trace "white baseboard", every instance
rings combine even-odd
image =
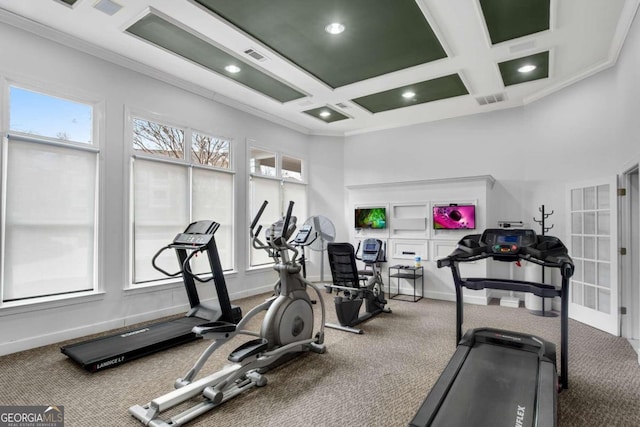
[[[427,298],[447,301],[451,301],[455,302],[456,298],[454,293],[431,291],[425,290],[424,297]],[[478,296],[464,295],[463,302],[467,303],[479,305],[488,305],[490,299],[486,296]]]
[[[27,338],[6,343],[0,344],[0,355],[4,355],[53,344],[64,341],[133,325],[139,323],[149,321],[160,318],[185,313],[188,309],[188,304],[182,305],[155,311],[142,313],[101,322],[94,323],[64,330],[51,334],[35,336],[31,336]]]
[[[520,299],[515,297],[507,296],[503,296],[505,297],[500,298],[500,306],[506,307],[517,308],[520,306]]]

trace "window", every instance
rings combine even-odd
[[[276,175],[276,157],[275,153],[268,152],[260,149],[252,148],[250,158],[250,170],[251,174],[273,177],[277,176]]]
[[[303,174],[303,161],[297,158],[253,147],[250,150],[249,166],[250,174],[250,212],[253,217],[266,199],[269,203],[260,220],[260,224],[263,228],[261,234],[270,225],[285,215],[290,200],[294,202],[293,216],[297,218],[298,229],[307,217],[307,190]],[[250,266],[255,267],[271,264],[273,261],[264,250],[257,250],[251,246],[250,251]],[[265,241],[261,235],[261,241]]]
[[[293,157],[283,156],[282,159],[282,177],[297,181],[302,181],[302,161]]]
[[[3,142],[6,146],[3,172],[6,184],[3,189],[2,278],[2,303],[96,290],[97,254],[98,150],[95,144],[94,117],[98,116],[93,105],[47,95],[15,86],[9,86],[9,135]]]
[[[143,153],[179,159],[184,159],[184,130],[170,126],[140,119],[134,119],[133,124],[133,149]]]
[[[230,147],[230,143],[228,140],[220,139],[198,133],[194,133],[192,139],[192,156],[195,162],[201,165],[205,165],[215,167],[229,169],[230,167],[230,155],[229,151]]]
[[[222,226],[216,233],[216,241],[224,270],[233,270],[233,194],[234,182],[231,167],[231,144],[229,139],[219,138],[200,132],[139,117],[132,117],[132,146],[133,152],[132,181],[133,185],[132,200],[133,207],[132,230],[132,283],[139,284],[167,278],[152,267],[151,260],[157,251],[168,244],[177,233],[181,232],[193,221],[208,219],[218,222]],[[176,271],[180,268],[172,251],[166,250],[157,262],[168,271]],[[194,267],[197,272],[209,271],[207,258],[200,256]],[[190,149],[185,147],[185,141],[190,141]]]
[[[19,133],[36,137],[65,141],[92,144],[93,134],[93,107],[88,105],[23,89],[15,86],[10,86],[10,130],[15,133]]]

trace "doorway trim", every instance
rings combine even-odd
[[[619,236],[620,248],[626,248],[626,255],[620,255],[620,296],[619,305],[621,310],[620,323],[621,336],[627,339],[638,355],[638,363],[640,364],[640,240],[639,232],[640,228],[640,192],[638,188],[640,167],[640,162],[634,161],[627,164],[619,176],[619,187],[626,190],[626,195],[619,198]]]

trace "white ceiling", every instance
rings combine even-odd
[[[56,0],[0,0],[0,20],[44,35],[96,55],[165,80],[224,103],[309,134],[330,135],[347,135],[521,106],[534,101],[614,65],[638,6],[639,0],[551,0],[551,17],[550,30],[492,46],[482,16],[478,0],[416,0],[448,54],[447,58],[341,87],[332,89],[224,21],[213,16],[188,0],[114,0],[125,6],[111,17],[94,8],[98,0],[78,0],[72,8]],[[268,57],[268,61],[254,62],[257,66],[310,96],[283,104],[125,33],[124,29],[146,14],[149,8],[153,8],[243,58],[248,58],[243,52],[251,47]],[[384,90],[459,72],[470,94],[375,114],[371,113],[348,100]],[[546,50],[550,51],[550,78],[504,87],[497,63]],[[325,105],[332,106],[352,118],[328,124],[300,112]],[[505,93],[507,101],[481,106],[476,97]],[[347,108],[334,107],[339,103]]]

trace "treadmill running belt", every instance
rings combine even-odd
[[[178,319],[149,325],[112,335],[70,345],[62,348],[62,352],[88,370],[92,372],[109,367],[115,366],[127,361],[191,341],[199,338],[191,331],[193,327],[208,322],[198,317],[183,317]]]
[[[467,357],[434,419],[433,426],[471,425],[475,427],[526,426],[534,426],[538,371],[538,358],[536,354],[507,347],[477,342]]]

